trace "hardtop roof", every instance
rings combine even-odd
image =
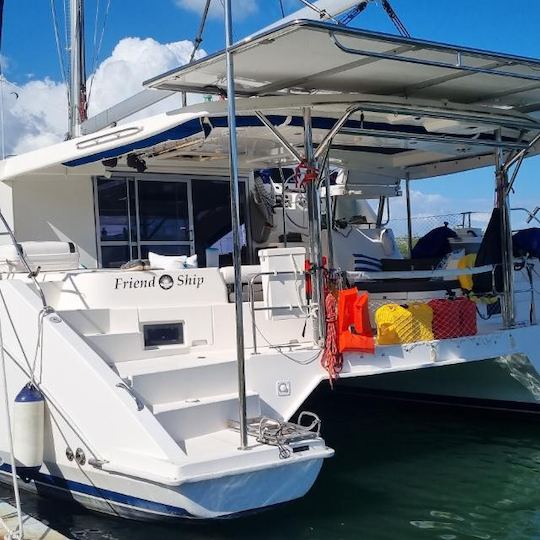
[[[484,105],[515,109],[527,113],[540,111],[540,60],[536,59],[366,31],[318,21],[298,20],[246,39],[234,45],[236,90],[239,96],[259,96],[298,93],[366,93],[377,95],[442,100],[465,104]],[[145,82],[145,86],[158,89],[207,93],[223,93],[226,85],[225,52],[221,51],[190,64],[168,72]]]

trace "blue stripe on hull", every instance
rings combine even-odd
[[[50,488],[71,492],[70,493],[90,496],[107,502],[120,504],[144,512],[148,512],[161,514],[167,517],[174,517],[193,518],[194,516],[184,509],[116,492],[69,480],[61,477],[49,475],[42,473],[38,473],[31,478],[37,483]],[[5,463],[0,466],[0,471],[8,473],[11,473],[11,466]]]

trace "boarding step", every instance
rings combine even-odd
[[[225,395],[234,393],[237,388],[237,366],[234,360],[207,364],[200,360],[200,365],[192,365],[188,363],[185,367],[178,366],[164,371],[157,369],[151,372],[135,374],[123,378],[144,401],[159,406],[163,404],[201,398],[207,398],[213,395]]]
[[[83,336],[84,340],[106,360],[110,364],[142,359],[176,355],[189,352],[191,348],[184,344],[180,345],[171,345],[155,347],[145,347],[144,338],[143,333],[138,331],[131,331],[127,332],[119,332],[104,334],[87,334]]]
[[[148,405],[157,419],[174,440],[181,441],[226,429],[231,421],[239,421],[239,401],[237,392],[196,398],[166,403]],[[252,391],[246,391],[246,405],[248,417],[259,417],[261,413],[261,405],[259,395]]]
[[[80,335],[93,335],[135,331],[139,329],[138,314],[137,309],[90,309],[59,310],[57,314]]]

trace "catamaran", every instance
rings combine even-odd
[[[0,312],[6,422],[0,423],[0,468],[6,481],[17,472],[25,487],[48,495],[65,496],[98,511],[137,519],[208,518],[235,515],[302,497],[314,483],[324,460],[334,454],[321,437],[319,416],[300,407],[321,383],[417,392],[415,381],[428,372],[437,383],[422,392],[530,405],[538,399],[536,380],[539,362],[535,308],[539,266],[533,246],[514,257],[508,200],[522,161],[540,151],[540,61],[532,59],[353,29],[330,21],[295,18],[232,44],[230,0],[226,4],[227,49],[147,81],[144,96],[186,92],[221,97],[141,120],[121,122],[116,108],[83,123],[80,114],[81,77],[74,82],[71,102],[72,138],[53,146],[5,159],[0,165],[2,219],[6,228],[1,249]],[[487,230],[439,231],[421,245],[442,253],[416,257],[411,241],[406,255],[383,222],[387,203],[415,180],[495,165],[496,206]],[[466,374],[480,364],[494,376],[480,380]],[[376,211],[367,201],[379,200]]]

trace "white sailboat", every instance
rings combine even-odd
[[[516,271],[508,213],[509,190],[523,158],[540,152],[539,61],[530,59],[356,30],[329,22],[294,20],[230,46],[224,51],[148,81],[148,89],[228,95],[228,100],[202,103],[141,120],[115,125],[0,162],[2,209],[10,232],[1,253],[0,310],[8,403],[15,404],[15,455],[25,486],[47,494],[70,497],[98,511],[142,519],[205,518],[233,515],[302,497],[314,483],[324,459],[334,454],[321,438],[319,417],[307,412],[290,424],[307,397],[326,379],[360,386],[395,373],[439,373],[447,367],[526,358],[534,371],[539,364],[535,315],[538,261],[530,258]],[[381,224],[387,199],[400,193],[402,183],[496,164],[499,259],[468,267],[422,267],[403,259],[391,231]],[[414,338],[385,342],[376,311],[387,304],[425,306],[429,301],[472,300],[456,278],[488,275],[489,290],[476,293],[481,318],[474,315],[474,333],[436,335],[432,321],[420,328],[420,314],[410,315]],[[340,312],[336,323],[327,283],[339,291],[345,279],[352,283],[353,313]],[[1,471],[11,472],[8,425],[0,424]],[[282,170],[283,178],[264,181],[262,169]],[[366,200],[380,198],[379,212],[373,213]],[[321,201],[326,209],[326,230],[321,229]],[[476,385],[479,399],[485,397],[486,382]],[[33,410],[20,421],[22,407]],[[19,395],[31,383],[32,395]],[[370,334],[379,325],[377,340]]]

